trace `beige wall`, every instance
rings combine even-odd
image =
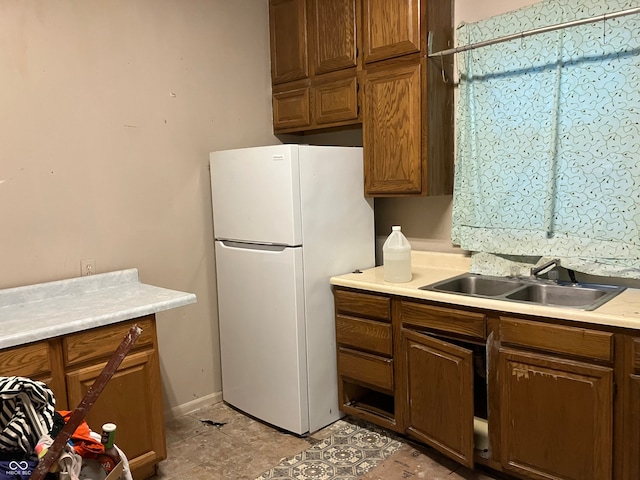
[[[98,273],[136,266],[143,282],[197,294],[197,304],[158,314],[161,361],[166,409],[182,410],[217,397],[221,389],[208,162],[210,150],[277,143],[271,132],[267,0],[0,0],[0,221],[0,288],[79,276],[81,259],[95,258]],[[449,241],[451,197],[376,200],[378,232],[385,235],[392,224],[400,223],[407,236],[445,242]],[[456,0],[456,21],[472,21],[533,2],[524,0],[494,1]],[[303,137],[307,143],[361,144],[361,131]]]
[[[196,293],[198,303],[157,315],[166,410],[221,391],[208,163],[208,153],[213,150],[279,142],[271,134],[267,0],[0,0],[0,246],[0,288],[79,276],[81,259],[95,258],[98,273],[136,267],[145,283]]]

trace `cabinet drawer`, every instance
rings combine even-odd
[[[337,315],[336,320],[336,335],[338,344],[344,345],[377,353],[388,356],[392,356],[392,341],[391,324],[341,315]]]
[[[511,344],[528,347],[548,352],[601,360],[609,362],[613,361],[613,333],[604,332],[576,327],[549,324],[508,317],[500,317],[500,342],[506,344]]]
[[[155,332],[153,320],[153,316],[147,316],[131,321],[123,322],[100,328],[67,336],[63,340],[63,351],[65,366],[72,366],[91,360],[110,357],[122,342],[124,337],[130,329],[132,325],[136,324],[142,329],[142,333],[135,343],[134,348],[146,345],[153,345],[155,338]]]
[[[338,355],[338,370],[339,376],[348,378],[357,382],[389,391],[393,390],[393,360],[344,348],[339,348]]]
[[[13,348],[0,352],[0,375],[7,376],[36,377],[51,372],[53,368],[49,351],[49,346],[48,342],[40,342],[32,344]]]
[[[374,319],[390,321],[391,305],[390,297],[368,293],[364,293],[335,289],[335,298],[336,312],[343,314],[351,314]]]
[[[423,304],[403,301],[401,305],[401,317],[403,327],[409,328],[413,327],[424,328],[441,332],[458,334],[480,340],[486,339],[486,316],[481,313],[471,312],[462,310],[439,307]]]

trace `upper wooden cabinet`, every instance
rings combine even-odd
[[[365,195],[380,197],[442,195],[451,194],[453,190],[453,98],[452,65],[450,60],[438,61],[427,58],[427,37],[432,31],[436,49],[450,46],[452,39],[452,1],[386,0],[363,0],[364,51],[363,110],[363,140],[365,163]]]
[[[270,14],[274,133],[301,133],[324,129],[362,124],[366,196],[415,196],[452,194],[453,185],[453,87],[451,58],[435,60],[427,58],[427,40],[431,31],[435,50],[451,47],[453,37],[452,0],[270,0]]]
[[[363,23],[364,61],[368,63],[421,51],[421,25],[424,21],[421,17],[420,0],[363,0]]]
[[[302,79],[308,77],[307,36],[306,0],[270,0],[270,13],[269,17],[270,29],[271,65],[272,83],[277,84]]]
[[[357,23],[359,16],[359,0],[270,0],[271,65],[273,90],[273,117],[275,133],[295,133],[360,123],[358,95]]]

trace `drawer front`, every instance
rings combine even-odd
[[[51,372],[52,368],[49,351],[49,345],[46,341],[37,343],[13,348],[0,352],[0,376],[10,376],[33,377],[45,374]]]
[[[339,348],[338,355],[338,372],[339,376],[348,378],[356,382],[360,382],[367,385],[380,388],[387,391],[393,391],[393,360],[370,354],[355,351],[344,348]]]
[[[441,332],[459,334],[479,340],[486,340],[486,317],[483,313],[470,312],[462,310],[439,307],[412,302],[402,301],[401,308],[401,312],[402,326],[406,328],[425,328]]]
[[[613,362],[613,333],[604,332],[576,327],[550,324],[508,317],[500,317],[500,341],[504,344],[511,344],[528,347],[548,352],[601,360],[609,362]]]
[[[63,339],[63,350],[65,366],[72,366],[86,361],[110,357],[122,342],[132,325],[136,324],[142,329],[142,333],[135,343],[134,348],[153,344],[155,340],[155,328],[152,315],[131,321],[123,322],[68,336]]]
[[[637,338],[633,338],[633,367],[636,371],[640,370],[640,338],[635,337]]]
[[[368,293],[362,293],[337,289],[334,291],[335,295],[336,312],[342,314],[362,316],[369,318],[381,320],[390,321],[391,315],[391,301],[389,297]]]
[[[338,344],[353,347],[388,356],[392,356],[392,339],[391,324],[341,315],[337,315],[336,320],[336,335]]]

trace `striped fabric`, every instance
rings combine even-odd
[[[0,377],[0,451],[11,452],[21,451],[29,454],[33,453],[38,440],[38,435],[29,421],[21,400],[16,396],[23,391],[29,397],[45,431],[49,432],[53,425],[53,418],[55,410],[55,399],[52,391],[42,382],[32,380],[28,378],[12,376],[13,377]]]

